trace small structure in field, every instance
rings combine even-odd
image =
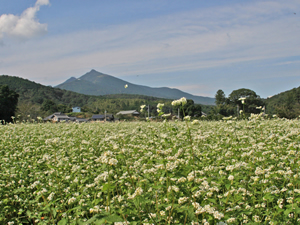
[[[81,112],[81,108],[77,106],[72,108],[72,112]]]
[[[125,111],[121,111],[116,114],[117,115],[125,115],[138,116],[140,113],[138,111],[134,110],[127,110]]]
[[[70,119],[69,117],[64,114],[60,112],[56,112],[51,115],[43,119],[45,121],[51,121],[56,122],[69,121]]]
[[[104,115],[100,114],[95,114],[97,115],[93,115],[91,119],[93,121],[114,121],[114,117],[113,114],[108,114]]]

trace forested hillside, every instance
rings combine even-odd
[[[298,117],[300,114],[300,87],[296,88],[289,90],[273,96],[272,97],[267,99],[266,101],[267,113],[277,114],[280,117],[290,118],[289,119]]]
[[[72,107],[77,106],[81,107],[82,111],[88,113],[85,115],[98,114],[104,114],[105,111],[114,114],[122,110],[135,110],[139,111],[141,105],[149,105],[150,110],[150,115],[154,116],[157,115],[156,106],[159,103],[164,103],[165,105],[164,109],[166,113],[172,112],[171,99],[164,99],[148,96],[125,94],[120,94],[100,96],[94,96],[81,94],[74,92],[42,85],[22,78],[4,75],[0,76],[0,77],[0,85],[8,85],[11,90],[13,90],[19,94],[19,100],[17,113],[22,119],[26,119],[30,114],[30,118],[35,118],[38,116],[44,117],[56,111],[67,113],[71,112]],[[203,110],[209,110],[210,106],[202,106]]]

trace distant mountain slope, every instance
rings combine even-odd
[[[95,101],[100,98],[96,96],[85,95],[78,93],[69,91],[42,85],[29,80],[18,77],[5,75],[0,75],[0,85],[8,85],[10,89],[16,91],[19,95],[19,102],[29,102],[37,104],[42,104],[45,99],[49,99],[53,101],[57,104],[70,104],[74,106],[77,105],[83,105],[90,101]]]
[[[300,85],[299,87],[277,94],[267,99],[266,100],[266,110],[268,114],[276,114],[280,117],[290,118],[289,119],[298,117],[300,114]]]
[[[86,106],[90,107],[93,103],[97,102],[98,105],[107,105],[107,108],[112,108],[111,104],[118,105],[122,105],[117,110],[131,109],[131,107],[139,109],[140,105],[151,102],[155,103],[160,102],[171,101],[166,99],[142,95],[123,94],[105,95],[98,96],[88,95],[83,94],[67,90],[42,85],[29,80],[14,76],[0,75],[0,85],[8,85],[10,89],[16,91],[19,95],[19,103],[31,103],[35,104],[40,105],[47,99],[51,100],[57,104],[61,104],[75,106]],[[73,78],[66,82],[68,82],[73,80],[77,78]],[[88,81],[84,81],[89,84]]]
[[[79,93],[90,95],[99,95],[122,94],[133,94],[151,96],[161,98],[173,99],[177,99],[183,97],[194,100],[195,103],[199,104],[210,105],[214,105],[215,99],[213,98],[192,95],[185,92],[179,90],[166,87],[157,88],[153,88],[141,85],[132,84],[121,79],[92,70],[91,71],[77,79],[71,78],[63,83],[56,86],[58,88],[73,91]],[[123,87],[128,83],[128,89]]]

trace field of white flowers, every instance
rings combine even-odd
[[[246,120],[225,120],[217,122],[202,121],[198,122],[138,122],[67,124],[35,123],[11,124],[0,127],[0,224],[162,224],[300,224],[300,185],[299,172],[300,120],[273,119],[269,120],[254,116]]]

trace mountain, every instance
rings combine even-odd
[[[151,96],[159,98],[172,99],[178,99],[182,97],[186,97],[188,99],[192,99],[195,103],[199,104],[208,105],[214,105],[215,100],[214,98],[198,96],[192,95],[174,88],[163,87],[157,88],[153,88],[146,86],[133,84],[112,76],[110,75],[104,74],[94,70],[91,71],[77,79],[73,77],[70,78],[63,83],[56,86],[58,88],[76,92],[88,95],[100,95],[123,94],[134,94],[138,95]],[[128,88],[123,87],[127,84]]]
[[[19,95],[19,102],[23,103],[27,103],[42,104],[46,98],[47,99],[51,100],[57,104],[70,104],[74,106],[79,105],[83,105],[91,101],[95,101],[100,98],[97,96],[84,95],[79,93],[73,92],[39,84],[29,80],[18,77],[5,75],[0,75],[0,85],[7,85],[12,90],[16,91]]]

